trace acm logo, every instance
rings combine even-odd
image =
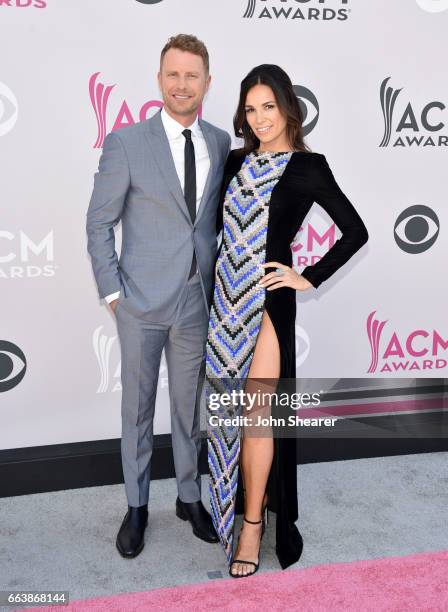
[[[36,240],[30,237],[22,230],[16,233],[0,229],[0,279],[13,278],[26,278],[47,277],[54,276],[58,267],[54,262],[54,234],[52,229],[43,237]]]
[[[116,342],[118,335],[110,335],[103,332],[103,325],[99,325],[94,331],[92,335],[92,344],[98,367],[99,378],[96,394],[122,392],[121,375],[121,354],[119,344]],[[168,391],[168,372],[164,350],[163,352],[159,370],[158,392]]]
[[[385,331],[385,327],[389,320],[380,320],[375,316],[377,311],[373,310],[367,317],[366,329],[371,351],[371,361],[366,373],[393,373],[407,371],[431,370],[435,371],[447,368],[448,364],[448,338],[438,330],[431,327],[416,327],[410,330],[404,330],[390,324]]]
[[[307,4],[312,0],[278,0],[245,0],[246,6],[243,18],[248,19],[285,19],[303,21],[304,19],[313,20],[324,20],[326,21],[336,19],[342,21],[347,20],[350,9],[347,7],[349,0],[314,0],[313,7]],[[297,3],[301,3],[301,7],[297,7]]]
[[[96,72],[89,78],[89,94],[92,106],[95,114],[97,125],[97,136],[93,148],[102,148],[105,137],[108,131],[107,120],[110,114],[109,107],[109,99],[112,91],[116,85],[105,85],[99,78],[100,72]],[[113,131],[129,125],[133,125],[136,121],[143,121],[149,118],[150,115],[158,111],[164,105],[161,100],[154,99],[144,102],[137,114],[132,112],[126,100],[127,99],[123,99],[115,115],[115,120],[111,131]],[[202,108],[200,107],[198,116],[202,116]]]
[[[397,110],[397,100],[403,88],[397,89],[387,83],[391,80],[390,76],[382,81],[380,88],[380,101],[384,124],[384,131],[382,140],[378,146],[383,147],[416,147],[420,148],[425,147],[433,148],[439,146],[446,146],[448,142],[448,135],[443,133],[445,126],[443,119],[443,114],[446,109],[445,103],[439,100],[432,100],[425,104],[421,110],[408,100],[405,107]]]

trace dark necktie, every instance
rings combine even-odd
[[[182,132],[186,140],[184,152],[185,170],[184,195],[191,218],[192,222],[194,223],[196,216],[196,170],[194,145],[192,141],[190,129],[186,129]],[[188,279],[190,279],[196,272],[196,259],[195,252],[193,252],[193,257]]]

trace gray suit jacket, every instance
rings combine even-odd
[[[210,168],[203,195],[194,224],[192,223],[161,118],[159,112],[150,119],[108,134],[105,139],[87,215],[88,251],[90,255],[100,298],[120,290],[119,303],[132,314],[154,323],[168,322],[175,310],[181,291],[187,283],[194,247],[207,310],[211,303],[217,244],[216,229],[216,217],[224,166],[230,147],[230,137],[228,133],[200,119],[199,123],[206,142],[210,158]],[[114,226],[122,219],[122,248],[119,260],[115,249]]]

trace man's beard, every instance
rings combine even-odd
[[[165,100],[165,105],[173,112],[179,115],[190,115],[198,112],[199,104],[195,101],[190,105],[186,106],[181,103],[177,103],[171,98],[167,99],[169,100]]]

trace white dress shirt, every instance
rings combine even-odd
[[[161,118],[169,143],[176,170],[183,191],[184,190],[185,168],[184,155],[186,139],[182,133],[186,128],[169,115],[163,107],[161,113]],[[198,210],[204,190],[210,166],[210,159],[206,143],[198,121],[197,115],[195,121],[188,128],[192,133],[192,139],[195,151],[196,177],[196,212]],[[121,292],[119,291],[105,297],[105,300],[109,303],[118,298]],[[200,272],[197,269],[196,274]]]

